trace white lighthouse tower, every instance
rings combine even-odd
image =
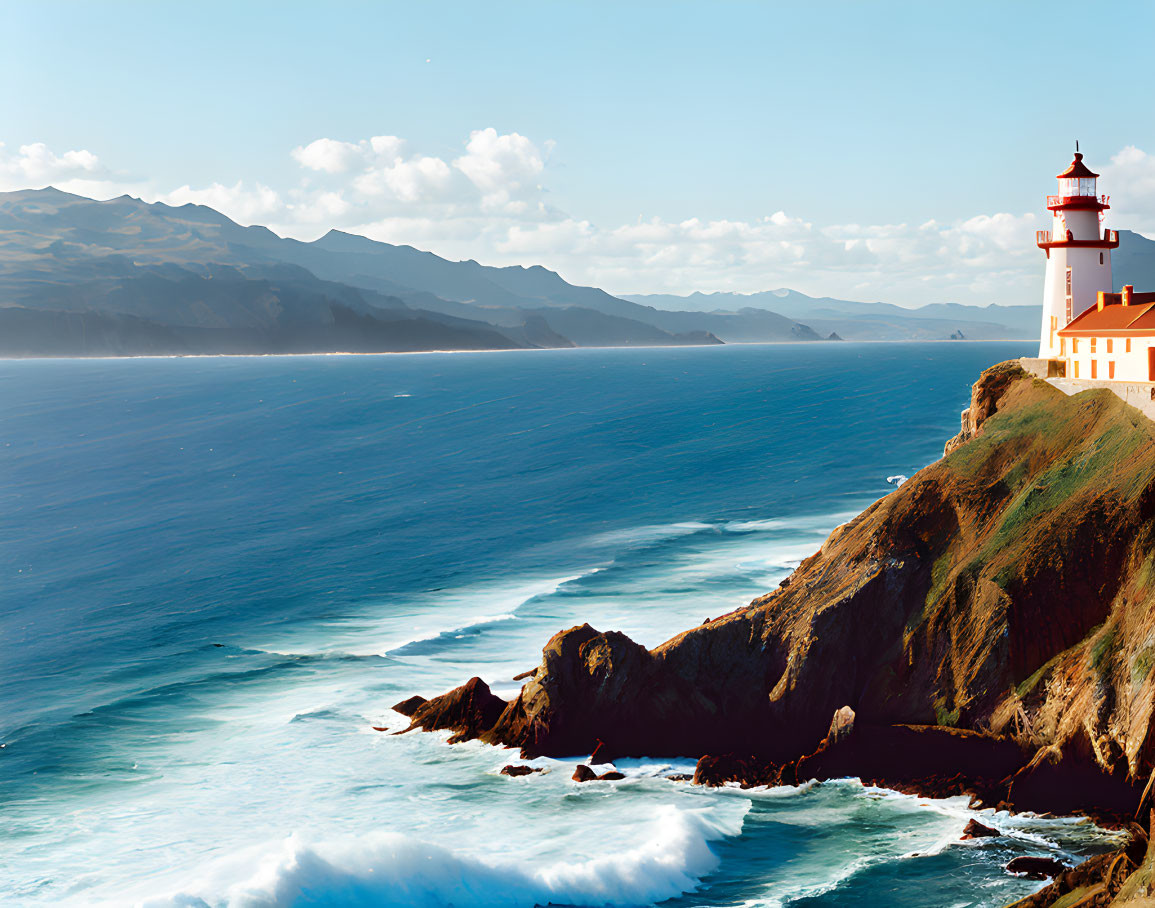
[[[1076,150],[1072,163],[1058,177],[1058,194],[1047,197],[1047,207],[1053,214],[1052,230],[1037,232],[1037,245],[1047,253],[1040,351],[1040,358],[1049,359],[1060,357],[1060,339],[1057,332],[1096,303],[1099,291],[1110,293],[1112,288],[1111,250],[1118,246],[1117,232],[1102,230],[1103,213],[1108,207],[1108,197],[1097,195],[1096,181],[1098,176],[1082,162],[1083,155]]]

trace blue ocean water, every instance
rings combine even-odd
[[[412,693],[435,695],[477,673],[508,697],[554,631],[584,621],[653,644],[770,589],[843,520],[940,455],[981,368],[1031,351],[1026,343],[785,345],[424,355],[0,361],[0,904],[199,905],[651,905],[1000,905],[1038,885],[1007,876],[1000,867],[1014,853],[1058,852],[1072,857],[1105,848],[1112,837],[1087,822],[985,814],[1008,838],[956,845],[970,812],[963,801],[928,801],[865,788],[852,780],[792,789],[702,791],[661,777],[686,761],[622,761],[625,783],[570,783],[573,761],[538,760],[548,773],[515,780],[496,774],[516,754],[474,743],[448,747],[444,735],[388,735],[406,724],[389,706]]]

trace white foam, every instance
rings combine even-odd
[[[642,545],[649,545],[666,540],[708,531],[715,531],[719,528],[712,524],[693,521],[687,521],[669,524],[651,525],[634,527],[610,531],[591,537],[586,544],[590,546],[604,546],[627,547]]]
[[[709,843],[740,834],[745,813],[704,808],[682,809],[667,806],[657,809],[650,837],[637,847],[578,862],[558,862],[537,868],[505,860],[471,857],[394,833],[377,833],[338,841],[313,843],[295,834],[256,860],[257,867],[241,880],[227,880],[253,858],[231,861],[211,871],[206,885],[143,901],[145,908],[223,903],[233,908],[280,908],[293,905],[392,906],[476,908],[525,908],[552,902],[617,906],[649,904],[692,891],[719,863]]]

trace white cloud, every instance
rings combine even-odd
[[[344,172],[364,159],[367,146],[366,143],[357,144],[325,138],[320,138],[304,146],[295,147],[291,153],[292,157],[305,168],[333,174]]]
[[[1108,165],[1104,167],[1099,184],[1102,190],[1110,193],[1112,207],[1110,214],[1113,223],[1155,237],[1155,156],[1133,146],[1127,146],[1112,157]]]
[[[157,195],[149,200],[162,202],[169,205],[178,206],[190,203],[213,208],[239,223],[246,225],[265,222],[282,214],[285,206],[279,195],[273,189],[258,183],[249,189],[241,180],[232,186],[215,183],[204,189],[192,189],[188,184],[170,192]]]
[[[102,199],[127,190],[149,200],[210,205],[243,224],[262,223],[283,234],[310,240],[334,227],[390,242],[415,245],[454,259],[472,258],[491,264],[543,264],[577,283],[597,285],[612,291],[750,291],[789,286],[812,294],[886,300],[911,306],[936,301],[1032,303],[1040,287],[1042,262],[1032,239],[1045,217],[1040,213],[981,213],[952,222],[820,225],[781,209],[753,219],[718,218],[644,219],[624,224],[597,224],[577,212],[565,213],[546,203],[551,144],[489,127],[470,132],[457,157],[412,151],[402,138],[384,134],[354,141],[320,138],[289,151],[301,169],[298,182],[280,188],[250,181],[173,189],[116,182],[95,154],[82,149],[57,154],[38,142],[9,153],[0,145],[0,188],[53,184]],[[1129,146],[1112,157],[1101,184],[1116,197],[1111,223],[1155,232],[1155,156]]]
[[[491,127],[471,132],[466,148],[466,153],[453,161],[453,166],[462,172],[483,194],[482,201],[486,207],[508,206],[512,201],[520,201],[540,190],[539,179],[545,165],[542,153],[531,140],[517,133],[500,135]]]
[[[438,196],[449,187],[452,176],[449,166],[439,157],[418,156],[407,160],[397,157],[390,163],[368,169],[354,180],[353,188],[362,195],[368,197],[388,195],[403,202],[416,202]]]
[[[91,182],[93,177],[104,172],[97,156],[88,150],[71,150],[58,155],[53,152],[43,143],[21,145],[15,154],[6,152],[4,144],[0,142],[0,191],[22,188],[38,188],[71,180],[84,179]]]

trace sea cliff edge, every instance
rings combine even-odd
[[[497,699],[479,678],[433,700],[404,703],[414,728],[455,730],[454,741],[472,739],[519,748],[524,756],[697,756],[696,784],[776,785],[857,775],[868,783],[930,796],[969,794],[977,806],[1092,816],[1133,830],[1129,846],[1063,874],[1019,905],[1146,905],[1155,859],[1145,854],[1148,823],[1133,822],[1149,807],[1155,763],[1155,424],[1105,389],[1069,397],[1010,362],[986,369],[974,386],[959,434],[947,442],[943,457],[840,527],[774,591],[648,650],[622,634],[581,625],[556,634],[514,701]]]

